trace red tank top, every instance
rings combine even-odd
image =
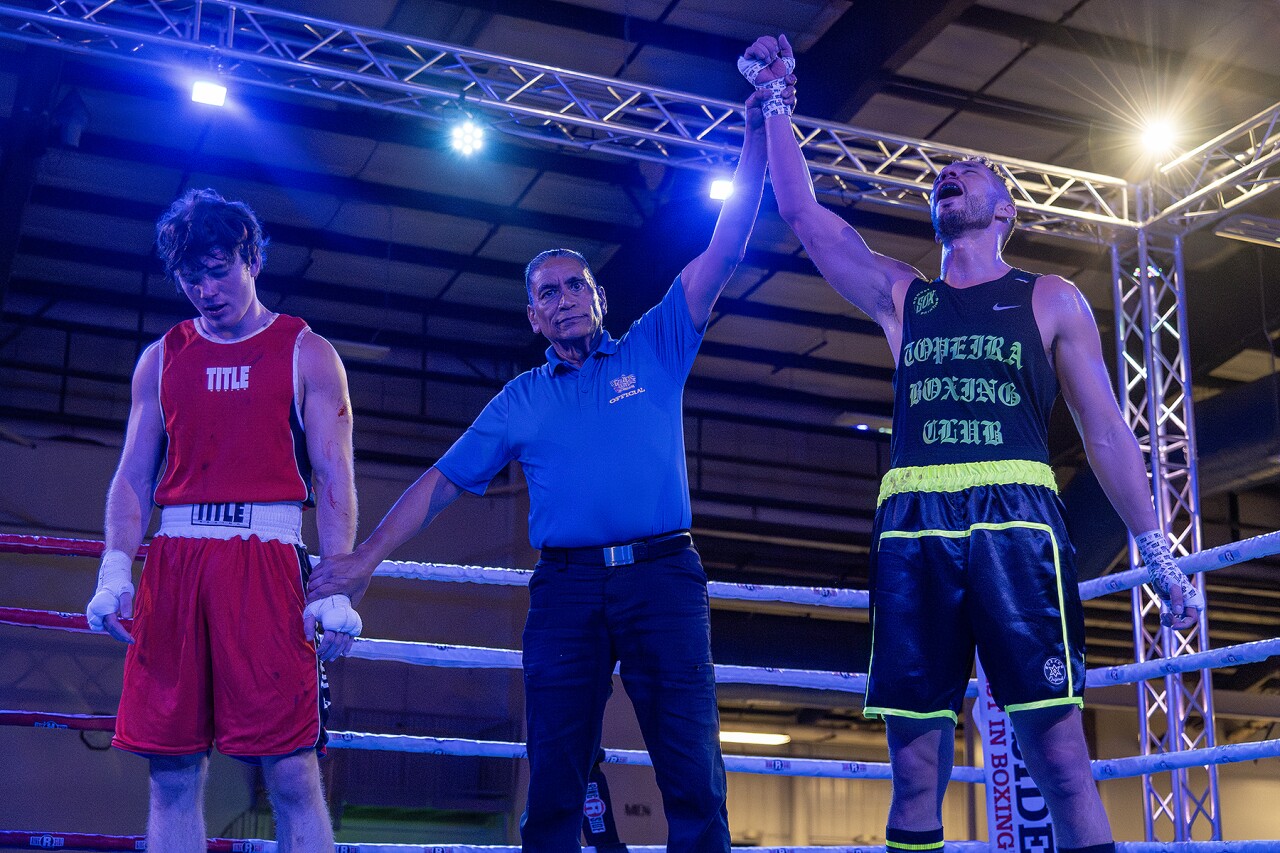
[[[296,353],[302,336],[309,328],[302,319],[280,314],[265,327],[243,339],[224,343],[203,337],[192,320],[182,322],[165,334],[162,344],[159,394],[167,440],[165,467],[154,496],[160,506],[193,503],[311,501],[311,473],[296,398]]]

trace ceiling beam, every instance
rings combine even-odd
[[[719,34],[650,20],[644,18],[557,0],[541,0],[536,3],[518,0],[437,0],[452,5],[517,19],[537,22],[561,28],[619,40],[631,44],[651,45],[674,52],[729,62],[747,46],[741,39],[730,38]]]
[[[797,73],[804,82],[803,107],[805,114],[840,122],[848,122],[877,91],[881,75],[895,73],[945,28],[973,4],[973,0],[935,0],[911,3],[887,3],[880,0],[856,0],[813,46],[798,58]]]
[[[1280,100],[1280,76],[1237,65],[1215,62],[1184,52],[1160,47],[1119,37],[1106,35],[1000,9],[974,4],[962,12],[956,19],[957,24],[1018,40],[1027,45],[1049,45],[1103,60],[1163,71],[1202,70],[1194,76],[1217,85],[1227,85],[1240,90],[1259,93],[1271,101]]]
[[[1015,124],[1030,125],[1075,137],[1092,129],[1110,130],[1118,132],[1122,129],[1113,122],[1099,117],[1070,113],[943,84],[895,74],[884,74],[876,81],[882,93],[918,103],[977,113]]]
[[[251,88],[235,95],[247,112],[265,122],[436,151],[448,145],[440,126],[417,118],[376,109],[345,106],[339,109],[307,99],[273,97]],[[636,188],[645,186],[636,162],[560,150],[544,145],[535,145],[498,134],[486,146],[487,156],[496,157],[510,164]],[[157,110],[175,112],[191,109],[188,93],[176,90],[166,79],[145,66],[74,59],[67,60],[60,79],[64,85],[116,95],[155,101]],[[0,51],[0,70],[18,75],[25,73],[25,65],[13,54]]]

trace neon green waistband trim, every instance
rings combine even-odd
[[[917,851],[940,850],[944,849],[945,842],[941,841],[932,843],[914,844],[892,841],[886,841],[886,850],[893,850]]]
[[[1024,460],[1001,460],[993,461],[893,468],[884,475],[879,492],[878,505],[893,495],[914,492],[953,492],[980,486],[1024,484],[1047,487],[1057,494],[1057,485],[1051,468],[1044,463]]]

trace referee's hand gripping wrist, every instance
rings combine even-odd
[[[1157,529],[1135,536],[1135,542],[1147,573],[1149,585],[1162,602],[1161,624],[1180,630],[1191,627],[1204,607],[1203,597],[1187,575],[1177,566],[1164,533]]]
[[[135,588],[132,582],[132,558],[122,551],[113,549],[105,552],[100,565],[95,593],[87,604],[85,613],[89,628],[96,632],[107,633],[118,641],[132,644],[135,640],[119,619],[132,617]]]

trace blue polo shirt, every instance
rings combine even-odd
[[[684,443],[682,404],[683,388],[705,331],[694,327],[679,276],[660,303],[638,319],[621,339],[614,340],[605,330],[597,347],[578,370],[560,359],[549,346],[547,363],[512,379],[434,466],[459,488],[482,495],[491,479],[513,459],[521,462],[530,493],[529,534],[534,549],[619,544],[691,526],[691,514]]]

